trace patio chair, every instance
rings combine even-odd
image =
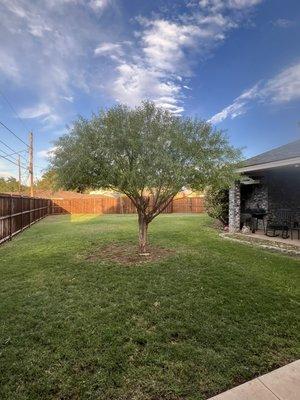
[[[295,231],[297,232],[298,240],[300,240],[300,224],[298,220],[297,220],[295,216],[294,217],[292,220],[291,234],[291,238],[293,241],[293,232]]]
[[[283,239],[287,239],[289,237],[289,233],[290,231],[292,236],[292,214],[290,210],[279,210],[273,214],[272,217],[267,220],[266,229],[266,236],[273,237],[279,236],[280,234]]]

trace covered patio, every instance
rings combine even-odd
[[[251,158],[245,161],[243,167],[237,171],[241,173],[241,177],[230,190],[229,199],[229,229],[230,233],[234,233],[241,232],[262,239],[291,243],[295,245],[300,244],[300,140],[296,141]]]

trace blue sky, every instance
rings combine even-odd
[[[300,138],[300,2],[296,0],[111,0],[0,0],[0,120],[27,142],[28,130],[34,131],[36,174],[40,174],[47,164],[47,157],[55,139],[65,132],[79,114],[88,117],[92,112],[119,102],[134,106],[144,99],[150,99],[177,114],[196,116],[210,121],[219,128],[226,130],[232,144],[245,149],[243,154],[247,157]],[[0,127],[0,139],[17,151],[24,149],[24,145],[4,129]],[[16,166],[0,158],[0,176],[16,175]],[[0,142],[1,155],[11,152]]]

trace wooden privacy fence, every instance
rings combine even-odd
[[[124,214],[135,213],[136,209],[129,198],[88,197],[86,198],[60,199],[47,199],[16,195],[0,194],[0,244],[5,241],[10,240],[12,237],[46,216],[50,214]],[[204,197],[183,197],[185,198],[174,199],[163,212],[165,213],[200,213],[204,212]]]
[[[51,210],[51,199],[33,198],[25,196],[4,194],[0,194],[0,243],[10,239],[17,234],[49,214]]]
[[[62,199],[52,199],[51,214],[107,214],[124,214],[135,213],[136,211],[135,207],[129,198],[118,198],[97,197],[93,198],[84,198]],[[163,212],[165,213],[200,213],[204,212],[204,197],[184,197],[182,198],[174,199]]]

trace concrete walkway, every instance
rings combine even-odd
[[[300,400],[300,359],[283,367],[261,376],[253,380],[229,390],[210,399],[211,400],[287,400]]]

